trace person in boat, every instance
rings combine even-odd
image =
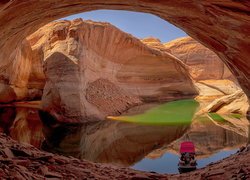
[[[181,165],[185,165],[196,166],[197,164],[195,159],[195,155],[194,153],[190,153],[186,152],[187,153],[182,153],[180,158],[179,163]]]
[[[181,143],[180,150],[181,157],[180,157],[178,165],[179,167],[179,172],[182,173],[191,171],[196,169],[197,164],[195,158],[195,148],[193,143],[188,141]]]

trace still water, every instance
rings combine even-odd
[[[240,147],[245,145],[248,139],[248,126],[246,126],[247,120],[239,115],[234,115],[222,116],[215,114],[207,114],[196,116],[195,113],[199,105],[195,100],[183,100],[158,105],[154,104],[138,107],[131,109],[123,115],[118,117],[109,117],[105,120],[89,124],[61,124],[51,127],[49,125],[43,126],[39,118],[37,109],[19,108],[0,108],[0,130],[8,134],[20,142],[29,143],[39,148],[43,145],[43,148],[49,151],[102,163],[108,163],[123,167],[129,167],[140,170],[147,171],[152,171],[160,173],[178,173],[178,166],[179,146],[182,141],[191,141],[195,144],[198,164],[198,168],[203,167],[212,162],[215,162],[228,156],[236,152]]]
[[[177,163],[178,165],[179,158],[180,157],[175,154],[169,153],[165,153],[164,155],[159,158],[154,159],[146,158],[145,158],[139,162],[132,166],[133,169],[145,171],[151,171],[159,173],[163,173],[174,174],[179,173]],[[238,150],[238,148],[231,150],[222,150],[219,152],[212,155],[207,158],[199,159],[197,161],[197,168],[201,168],[204,167],[209,164],[220,160],[229,156],[237,152]]]

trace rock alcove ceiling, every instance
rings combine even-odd
[[[18,70],[21,66],[31,70],[29,63],[25,64],[15,64],[16,71],[12,69],[12,78],[6,78],[10,72],[7,67],[11,66],[18,58],[20,63],[22,59],[30,59],[29,46],[25,38],[39,28],[51,21],[68,15],[86,11],[101,9],[108,9],[127,10],[151,13],[156,15],[164,19],[181,28],[191,36],[216,53],[232,72],[238,81],[248,98],[250,97],[250,83],[249,62],[248,58],[250,55],[249,47],[250,43],[249,28],[250,16],[250,1],[236,1],[232,0],[218,1],[214,0],[206,1],[182,0],[175,2],[169,0],[161,1],[142,0],[136,1],[116,1],[110,0],[104,2],[100,1],[78,1],[80,0],[64,1],[55,0],[47,1],[40,1],[30,0],[26,1],[11,0],[0,2],[0,22],[1,26],[0,35],[1,39],[0,44],[0,64],[2,77],[1,82],[12,84],[16,87],[14,92],[8,91],[3,98],[10,98],[9,101],[21,99],[26,95],[22,93],[23,87],[27,86],[27,76],[22,74],[23,79],[19,79],[20,75]],[[239,174],[249,176],[249,150],[245,149],[240,153],[232,157],[213,165],[199,171],[184,175],[167,176],[170,178],[208,178],[215,179],[223,175],[228,178],[238,177]],[[68,168],[67,162],[71,161],[77,164],[77,160],[60,157],[50,158],[51,155],[37,151],[27,152],[29,148],[17,145],[13,148],[14,142],[3,136],[1,136],[2,143],[9,142],[10,144],[4,154],[10,158],[14,158],[8,151],[9,147],[13,153],[22,152],[28,157],[37,156],[57,163],[55,167],[62,163],[61,168]],[[109,167],[110,173],[105,175],[115,178],[154,179],[166,178],[167,175],[159,175],[139,172],[128,169],[121,169],[114,167]],[[79,163],[83,168],[89,170],[80,174],[84,176],[90,175],[98,179],[105,178],[101,175],[104,171],[103,166],[85,162]],[[52,173],[55,169],[47,169],[43,166],[40,170],[41,177],[37,174],[37,178],[48,177],[53,177],[62,178],[61,171]],[[59,53],[54,55],[67,60],[66,56]],[[16,165],[16,171],[19,172],[25,171]],[[239,160],[238,165],[233,162],[236,157]],[[111,86],[108,81],[103,88]],[[25,177],[32,177],[32,174],[26,173]],[[132,98],[133,103],[137,103],[138,100]],[[95,81],[93,86],[98,85],[99,81]],[[38,80],[45,77],[36,76]],[[73,174],[74,168],[70,168]],[[19,95],[12,99],[15,94]],[[31,161],[23,162],[18,163],[28,163]],[[218,173],[216,170],[222,168]],[[32,85],[35,86],[40,86],[40,84]],[[243,166],[238,167],[239,163]],[[57,110],[51,110],[56,113]],[[36,75],[40,75],[38,71]],[[9,88],[5,86],[1,88]],[[74,64],[71,68],[74,69]]]

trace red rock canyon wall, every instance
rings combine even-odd
[[[214,0],[208,1],[182,0],[175,2],[168,0],[153,1],[151,0],[126,1],[116,0],[109,0],[104,2],[99,0],[90,1],[68,0],[61,1],[57,0],[47,1],[39,1],[31,0],[25,1],[12,0],[8,1],[2,1],[0,5],[0,22],[1,26],[0,35],[0,60],[1,66],[11,63],[14,57],[19,58],[17,50],[23,40],[30,34],[43,25],[51,21],[71,14],[98,9],[120,9],[145,12],[155,14],[181,28],[192,37],[197,40],[216,53],[224,62],[233,73],[241,86],[248,97],[250,96],[250,83],[249,78],[250,76],[248,58],[250,55],[249,46],[250,42],[249,33],[249,24],[250,18],[249,13],[250,5],[250,1],[238,1],[230,0],[220,1]]]

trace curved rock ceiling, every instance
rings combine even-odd
[[[14,57],[19,58],[17,48],[23,39],[40,27],[53,20],[69,15],[86,11],[101,9],[108,9],[127,10],[150,13],[154,14],[166,20],[182,29],[192,37],[200,42],[216,53],[225,63],[237,78],[242,88],[248,97],[250,97],[250,75],[248,59],[250,56],[250,38],[249,34],[250,24],[250,2],[246,0],[241,1],[229,0],[220,1],[216,0],[205,1],[187,0],[172,1],[168,0],[161,0],[157,1],[151,0],[124,1],[120,0],[109,0],[105,1],[95,0],[88,1],[72,0],[57,0],[43,1],[29,0],[25,1],[11,0],[5,0],[0,2],[0,22],[1,26],[0,35],[0,65],[8,65]]]

